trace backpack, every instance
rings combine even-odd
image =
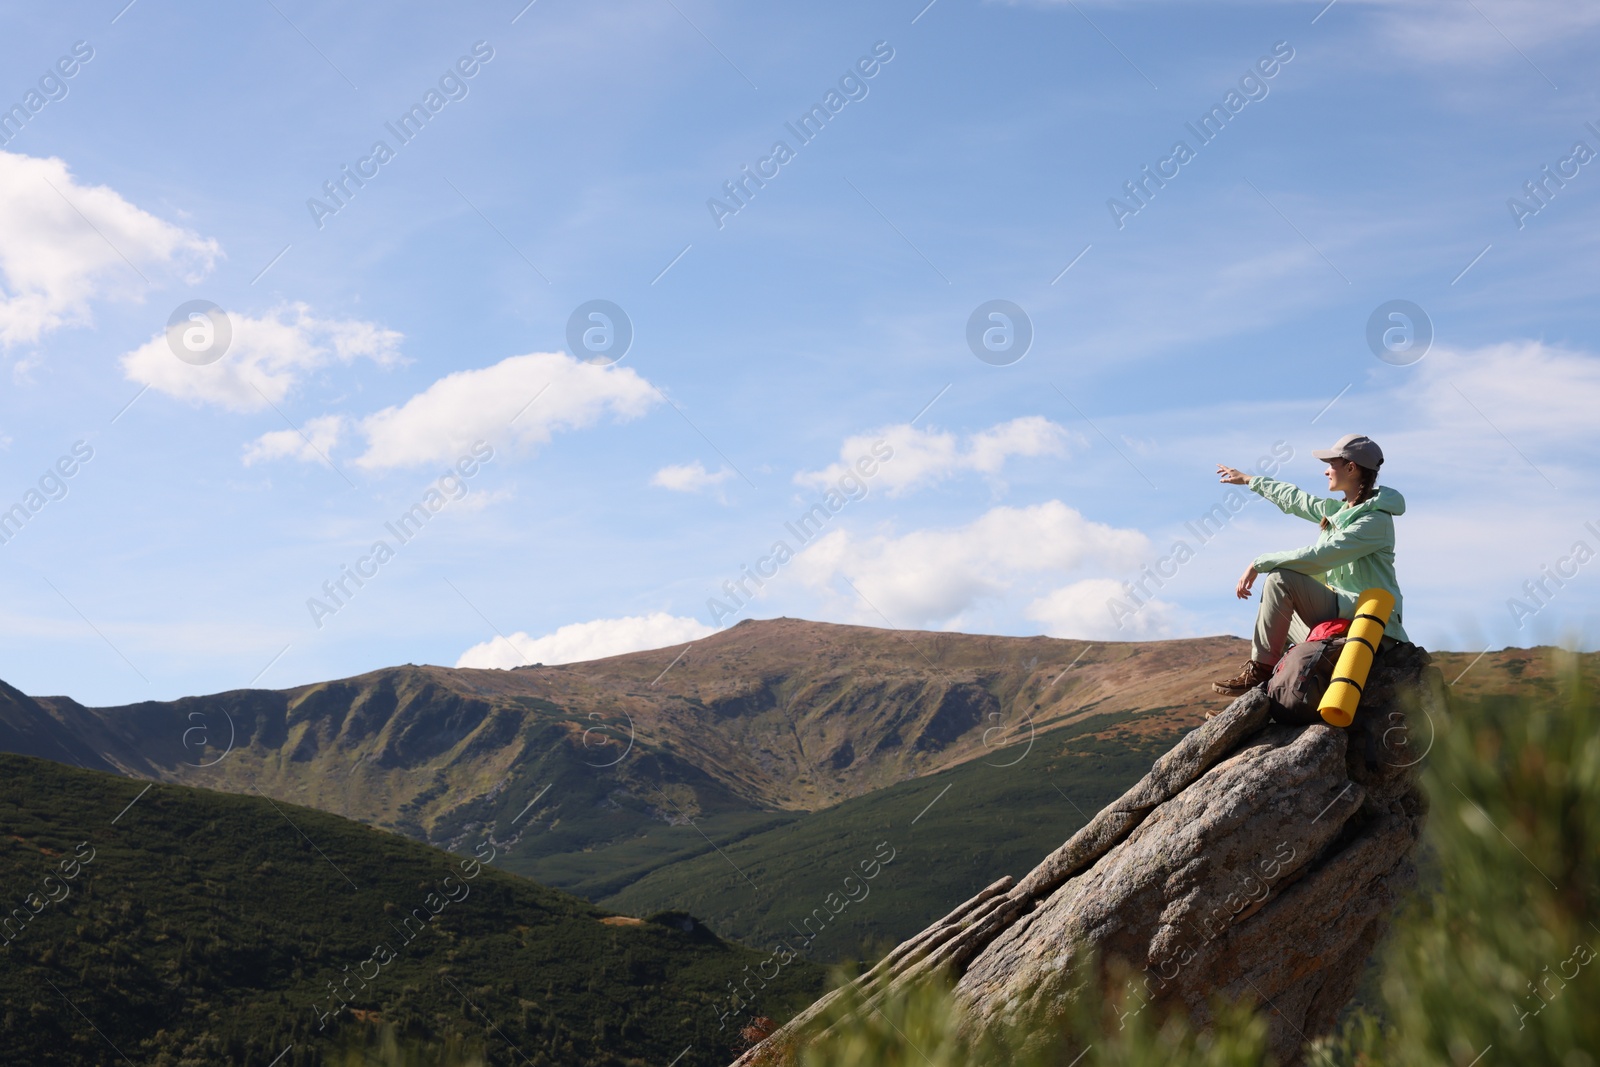
[[[1346,641],[1344,634],[1349,628],[1349,620],[1337,619],[1320,624],[1311,631],[1306,640],[1290,648],[1275,666],[1266,684],[1273,720],[1290,725],[1306,725],[1322,723],[1319,704],[1331,680],[1338,660]]]

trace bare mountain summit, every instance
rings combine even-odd
[[[1069,1003],[1083,991],[1075,964],[1090,949],[1103,961],[1120,957],[1138,974],[1140,991],[1158,1006],[1180,1007],[1205,1026],[1214,996],[1255,1002],[1268,1016],[1271,1049],[1280,1063],[1294,1063],[1304,1042],[1330,1030],[1350,998],[1391,911],[1416,876],[1412,861],[1427,806],[1415,779],[1421,746],[1446,711],[1442,678],[1422,648],[1400,644],[1377,661],[1352,728],[1273,725],[1264,691],[1252,690],[1185,737],[1139,782],[1019,881],[1004,877],[886,956],[857,983],[869,999],[940,973],[955,980],[956,999],[971,1034],[1014,1023],[1043,1038],[1057,1029]],[[835,992],[739,1059],[736,1067],[755,1067],[813,1034]]]

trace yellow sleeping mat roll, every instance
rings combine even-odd
[[[1351,724],[1377,650],[1395,603],[1393,595],[1382,587],[1365,590],[1358,599],[1355,614],[1335,669],[1332,680],[1319,705],[1319,711],[1324,721],[1337,727],[1347,727]]]

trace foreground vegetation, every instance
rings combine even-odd
[[[485,842],[453,855],[328,814],[254,797],[138,782],[25,757],[0,755],[0,890],[5,893],[0,939],[0,1041],[4,1062],[40,1066],[134,1062],[144,1067],[470,1064],[476,1059],[566,1067],[652,1063],[717,1067],[730,1059],[737,1028],[725,1020],[730,986],[767,957],[721,941],[680,914],[630,920],[496,869],[502,855]],[[824,982],[817,966],[794,959],[757,992],[754,1009],[781,1018],[814,999]]]
[[[1538,1064],[1589,1067],[1600,1061],[1600,844],[1600,720],[1595,692],[1573,679],[1563,700],[1492,698],[1460,707],[1435,746],[1425,780],[1432,804],[1428,837],[1438,890],[1420,895],[1402,921],[1385,957],[1380,1013],[1358,1015],[1330,1049],[1336,1062],[1384,1067],[1441,1064]]]
[[[1600,777],[1600,722],[1594,694],[1574,677],[1562,697],[1496,698],[1460,703],[1439,730],[1424,778],[1432,803],[1424,890],[1408,905],[1383,953],[1377,1000],[1350,1013],[1342,1031],[1307,1048],[1304,1062],[1335,1067],[1490,1067],[1495,1064],[1594,1067],[1600,1055]],[[921,989],[872,1006],[846,1003],[825,1038],[806,1047],[775,1050],[771,1061],[814,1067],[920,1067],[1002,1062],[1028,1067],[1072,1063],[1079,1067],[1250,1067],[1265,1062],[1262,1018],[1241,1004],[1210,1032],[1194,1033],[1182,1017],[1123,1012],[1112,967],[1112,994],[1086,995],[1073,1018],[1032,1024],[975,1045],[958,1032],[957,1015],[938,989]]]

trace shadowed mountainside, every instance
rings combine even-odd
[[[5,1063],[46,1067],[133,1062],[161,1067],[224,1063],[248,1067],[305,1067],[349,1061],[328,1054],[382,1022],[421,1042],[455,1039],[484,1047],[491,1062],[606,1067],[643,1063],[716,1064],[726,1061],[732,1033],[724,1022],[729,986],[763,958],[675,915],[648,922],[609,914],[579,899],[498,871],[503,854],[479,839],[467,860],[348,820],[266,799],[167,785],[153,786],[16,755],[0,755],[0,883],[7,892],[0,942],[0,1045]],[[821,969],[793,960],[762,994],[760,1011],[781,1018],[821,990]]]
[[[1023,873],[1134,782],[1180,733],[1135,732],[1143,723],[1133,716],[1095,716],[941,772],[887,787],[653,871],[597,904],[639,916],[667,909],[689,910],[721,935],[755,947],[784,942],[808,958],[825,961],[870,961],[992,882],[1000,872]],[[842,882],[885,842],[895,858],[870,885]]]

